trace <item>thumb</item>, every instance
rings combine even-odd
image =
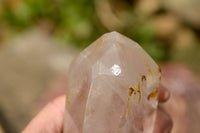
[[[63,130],[64,121],[65,103],[65,96],[61,96],[55,99],[55,100],[51,102],[47,105],[39,112],[37,116],[33,118],[33,119],[26,127],[22,132],[23,133],[57,133],[61,133]]]

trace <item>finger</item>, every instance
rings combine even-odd
[[[159,102],[163,103],[164,102],[165,102],[169,99],[170,95],[169,91],[162,85],[161,85],[159,89],[159,97],[158,95]]]
[[[68,112],[66,112],[65,117],[65,121],[64,125],[65,123],[64,127],[64,129],[65,127],[64,132],[69,133],[79,133],[78,129],[72,118]]]
[[[22,132],[23,133],[57,133],[61,133],[63,130],[64,117],[65,105],[65,96],[60,96],[52,102],[51,102],[40,112],[39,113],[27,126]]]
[[[154,131],[154,133],[170,133],[172,128],[172,120],[170,116],[160,107],[158,107],[156,119]]]

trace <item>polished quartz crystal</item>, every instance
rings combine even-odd
[[[66,112],[64,129],[64,133],[152,133],[155,125],[156,114],[158,102],[158,90],[161,76],[159,67],[153,60],[137,43],[122,35],[116,32],[111,32],[105,34],[80,53],[73,61],[69,70],[66,97]]]

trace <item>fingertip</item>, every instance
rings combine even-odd
[[[156,124],[155,126],[154,133],[170,133],[172,129],[173,125],[173,123],[171,118],[159,105],[157,112]]]
[[[165,102],[170,98],[170,94],[169,90],[168,90],[162,85],[161,84],[159,91],[159,99],[158,97],[159,101],[160,102],[162,103]]]

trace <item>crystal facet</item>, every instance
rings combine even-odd
[[[66,133],[153,133],[155,123],[157,106],[158,102],[157,98],[160,79],[160,70],[158,65],[153,60],[138,44],[126,37],[116,32],[111,32],[104,35],[97,40],[79,54],[72,63],[68,75],[68,80],[66,98],[66,111],[64,131]]]

